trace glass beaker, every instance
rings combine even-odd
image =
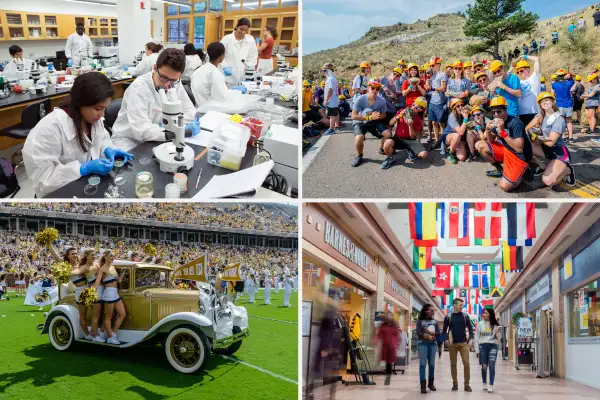
[[[140,171],[136,176],[136,196],[139,198],[152,198],[154,193],[154,179],[151,173],[146,171]]]

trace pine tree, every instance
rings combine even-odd
[[[480,42],[467,45],[466,49],[467,55],[472,55],[480,53],[487,53],[491,55],[495,58],[499,58],[499,48],[501,43],[511,39],[518,35],[525,33],[529,33],[536,29],[536,20],[540,17],[536,14],[524,11],[522,7],[523,0],[475,0],[475,5],[469,5],[466,12],[467,20],[463,28],[464,32],[467,37],[478,37],[484,40]]]

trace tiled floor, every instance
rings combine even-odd
[[[395,400],[428,399],[461,399],[510,400],[561,400],[600,399],[600,390],[596,389],[564,379],[552,378],[536,378],[535,373],[528,370],[516,370],[509,361],[498,360],[496,366],[496,381],[494,387],[494,393],[483,392],[482,388],[480,367],[474,353],[470,353],[471,380],[470,384],[473,392],[464,392],[463,367],[459,356],[458,371],[459,390],[455,392],[451,391],[452,381],[450,371],[449,352],[443,352],[441,359],[436,357],[435,384],[437,391],[426,394],[420,394],[418,360],[413,360],[406,370],[404,376],[400,373],[393,375],[389,386],[384,386],[385,375],[374,375],[376,386],[350,386],[346,387],[337,382],[335,400],[349,400],[353,399],[364,400],[378,399]],[[315,399],[327,399],[329,394],[329,386],[315,390]]]

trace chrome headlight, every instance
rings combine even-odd
[[[199,314],[203,315],[206,311],[206,310],[202,302],[202,301],[199,300],[198,304],[199,306]]]

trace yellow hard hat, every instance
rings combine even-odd
[[[476,81],[480,80],[478,79],[482,77],[487,77],[487,74],[484,72],[480,72],[476,74],[475,75],[474,77]]]
[[[393,72],[395,72],[401,75],[403,74],[403,72],[402,68],[398,67],[394,67],[396,68],[393,68]]]
[[[468,61],[466,62],[465,62],[463,67],[466,69],[467,68],[472,68],[473,66],[472,62]]]
[[[334,65],[331,63],[327,63],[322,66],[322,69],[328,69],[334,71],[335,69]]]
[[[311,84],[308,80],[304,80],[303,82],[303,86],[306,87],[310,87],[311,85]]]
[[[597,71],[600,70],[600,64],[598,64],[598,66],[596,68]]]
[[[398,61],[397,65],[401,66],[405,66],[406,64],[404,60],[398,60]]]
[[[551,77],[552,80],[555,80],[557,78],[556,74],[552,74]]]
[[[462,100],[459,98],[453,98],[450,102],[450,110],[453,110],[455,106],[459,103],[464,104]]]
[[[546,81],[546,79],[543,75],[540,79],[541,84],[542,83],[545,83]]]
[[[595,79],[598,78],[598,75],[594,73],[595,74],[589,74],[586,79],[587,82],[590,82]]]
[[[582,77],[580,75],[576,75],[575,78],[576,81],[581,81]]]
[[[472,108],[471,113],[475,113],[477,111],[485,112],[481,106],[477,105]]]
[[[508,106],[507,102],[505,98],[501,96],[497,96],[492,99],[489,106],[491,107],[489,108],[498,107],[506,107]]]
[[[480,66],[484,66],[483,62],[479,61],[476,61],[474,65],[474,67]]]
[[[448,68],[453,68],[453,64],[448,64],[444,66],[444,70],[446,70]]]
[[[321,81],[320,86],[323,87],[325,86],[325,81]]]
[[[454,68],[461,68],[461,69],[463,68],[463,64],[460,60],[456,60],[454,64],[451,66]]]
[[[547,92],[541,92],[537,97],[537,102],[538,104],[543,100],[547,98],[551,98],[554,102],[556,100],[555,96],[550,92],[546,91]]]
[[[427,107],[427,100],[424,98],[426,97],[419,96],[421,97],[417,97],[414,101],[416,104],[424,109],[428,108]]]
[[[504,63],[502,61],[498,60],[495,60],[491,62],[489,69],[493,72],[497,71],[500,67],[504,67]]]
[[[381,88],[382,86],[381,80],[378,78],[373,78],[369,80],[368,86],[376,88]]]
[[[410,70],[411,68],[415,68],[419,69],[419,66],[413,63],[409,63],[407,66],[407,70],[411,71]]]
[[[520,60],[516,65],[516,69],[517,71],[524,68],[530,68],[530,64],[525,60]]]
[[[360,64],[360,68],[371,68],[371,66],[369,62],[363,62]]]
[[[346,99],[345,95],[341,94],[343,95],[339,95],[339,100],[345,100]]]
[[[567,74],[569,72],[566,69],[562,68],[561,68],[556,71],[555,75],[559,76],[563,76]]]

